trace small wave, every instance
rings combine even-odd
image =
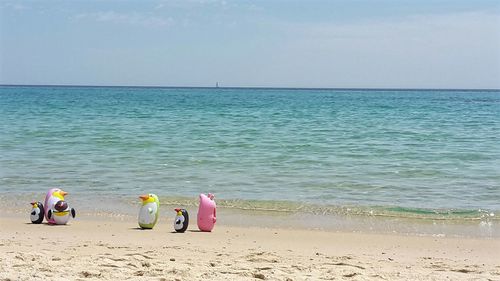
[[[288,201],[256,200],[227,199],[217,199],[217,206],[226,209],[233,209],[245,211],[292,213],[304,212],[319,215],[368,216],[432,220],[469,221],[469,220],[488,221],[496,221],[500,220],[500,214],[496,211],[486,210],[480,209],[476,210],[470,209],[434,209],[416,208],[393,206],[344,206],[313,204]],[[198,205],[198,200],[184,197],[160,197],[162,204],[170,205],[194,207]]]

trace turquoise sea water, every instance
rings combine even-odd
[[[165,198],[195,198],[201,192],[214,192],[222,204],[238,208],[288,209],[315,208],[323,213],[349,210],[369,214],[405,214],[411,216],[489,217],[497,219],[500,215],[500,91],[383,90],[232,89],[100,87],[33,87],[1,86],[0,91],[0,193],[43,193],[50,187],[59,186],[79,197],[96,198],[116,197],[133,198],[144,192],[154,192]]]

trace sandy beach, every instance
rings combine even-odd
[[[320,281],[325,280],[500,281],[500,0],[338,1],[250,1],[198,0],[58,1],[0,0],[0,281],[121,280],[175,281],[230,280]]]
[[[170,221],[163,220],[152,230],[139,230],[133,217],[124,219],[102,218],[84,215],[66,226],[33,225],[28,218],[19,214],[10,214],[0,218],[0,280],[238,280],[454,280],[500,280],[500,264],[498,258],[500,243],[499,239],[462,238],[320,231],[227,226],[218,224],[212,233],[197,232],[194,222],[185,234],[173,233]]]

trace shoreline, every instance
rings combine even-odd
[[[352,213],[312,213],[308,209],[279,211],[258,209],[244,209],[228,205],[218,204],[217,215],[218,224],[234,227],[254,227],[277,228],[299,230],[315,230],[331,232],[345,232],[375,234],[395,234],[415,236],[471,238],[500,239],[500,222],[497,216],[470,219],[466,218],[452,218],[448,219],[395,216],[383,216]],[[88,198],[77,195],[73,196],[69,195],[68,200],[69,205],[76,209],[77,217],[99,220],[117,219],[121,221],[133,221],[137,219],[137,213],[139,209],[139,201],[119,199],[114,200],[108,199],[93,202]],[[16,200],[4,194],[0,194],[0,198],[2,202],[3,217],[27,218],[31,207],[29,203],[34,194],[28,193],[22,193]],[[197,209],[197,204],[195,200],[188,201],[177,198],[166,200],[162,197],[160,206],[160,221],[164,223],[174,218],[174,208],[183,208],[187,209],[192,220],[196,219]]]
[[[380,234],[396,234],[416,236],[434,236],[496,239],[500,238],[500,222],[499,217],[495,215],[476,218],[453,217],[443,218],[439,216],[431,217],[422,217],[402,216],[397,213],[393,215],[372,215],[368,212],[321,212],[322,206],[316,206],[320,212],[314,213],[305,205],[293,202],[289,203],[302,207],[294,209],[292,208],[281,211],[257,208],[243,208],[235,207],[231,202],[241,203],[241,200],[229,200],[215,199],[218,203],[217,214],[219,225],[239,227],[258,227],[307,230],[316,230],[332,232],[350,232]],[[104,220],[108,219],[135,220],[140,206],[133,196],[121,196],[114,199],[107,195],[97,199],[76,194],[68,196],[67,200],[71,207],[75,208],[78,216]],[[28,217],[30,207],[29,203],[34,200],[43,201],[38,194],[30,193],[21,193],[15,198],[10,195],[0,194],[0,199],[5,203],[3,216],[10,217]],[[192,219],[197,217],[197,200],[183,197],[160,197],[160,221],[173,219],[175,208],[183,208],[187,209]],[[273,202],[275,209],[283,207],[286,202]],[[255,201],[247,201],[242,204],[255,204]]]
[[[320,279],[369,280],[441,280],[449,277],[455,280],[486,279],[495,280],[500,278],[500,267],[497,260],[500,249],[500,239],[462,238],[453,237],[343,232],[263,227],[250,227],[228,226],[218,222],[212,233],[197,232],[196,221],[192,221],[187,232],[183,234],[172,233],[173,229],[170,219],[164,219],[152,230],[138,230],[136,219],[126,216],[119,218],[102,217],[98,218],[82,214],[65,226],[36,225],[29,223],[29,218],[16,213],[0,217],[0,252],[0,280],[34,280],[41,277],[52,279],[67,278],[78,280],[112,280],[130,277],[134,280],[259,280],[316,280]]]

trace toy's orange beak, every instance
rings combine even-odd
[[[69,193],[61,190],[60,193],[63,197],[67,195]]]
[[[35,202],[34,202],[29,203],[33,206],[37,203]]]
[[[178,208],[177,208],[173,210],[177,211],[175,212],[180,212],[182,210]]]
[[[149,199],[149,195],[142,195],[138,197],[144,201],[148,200]]]

